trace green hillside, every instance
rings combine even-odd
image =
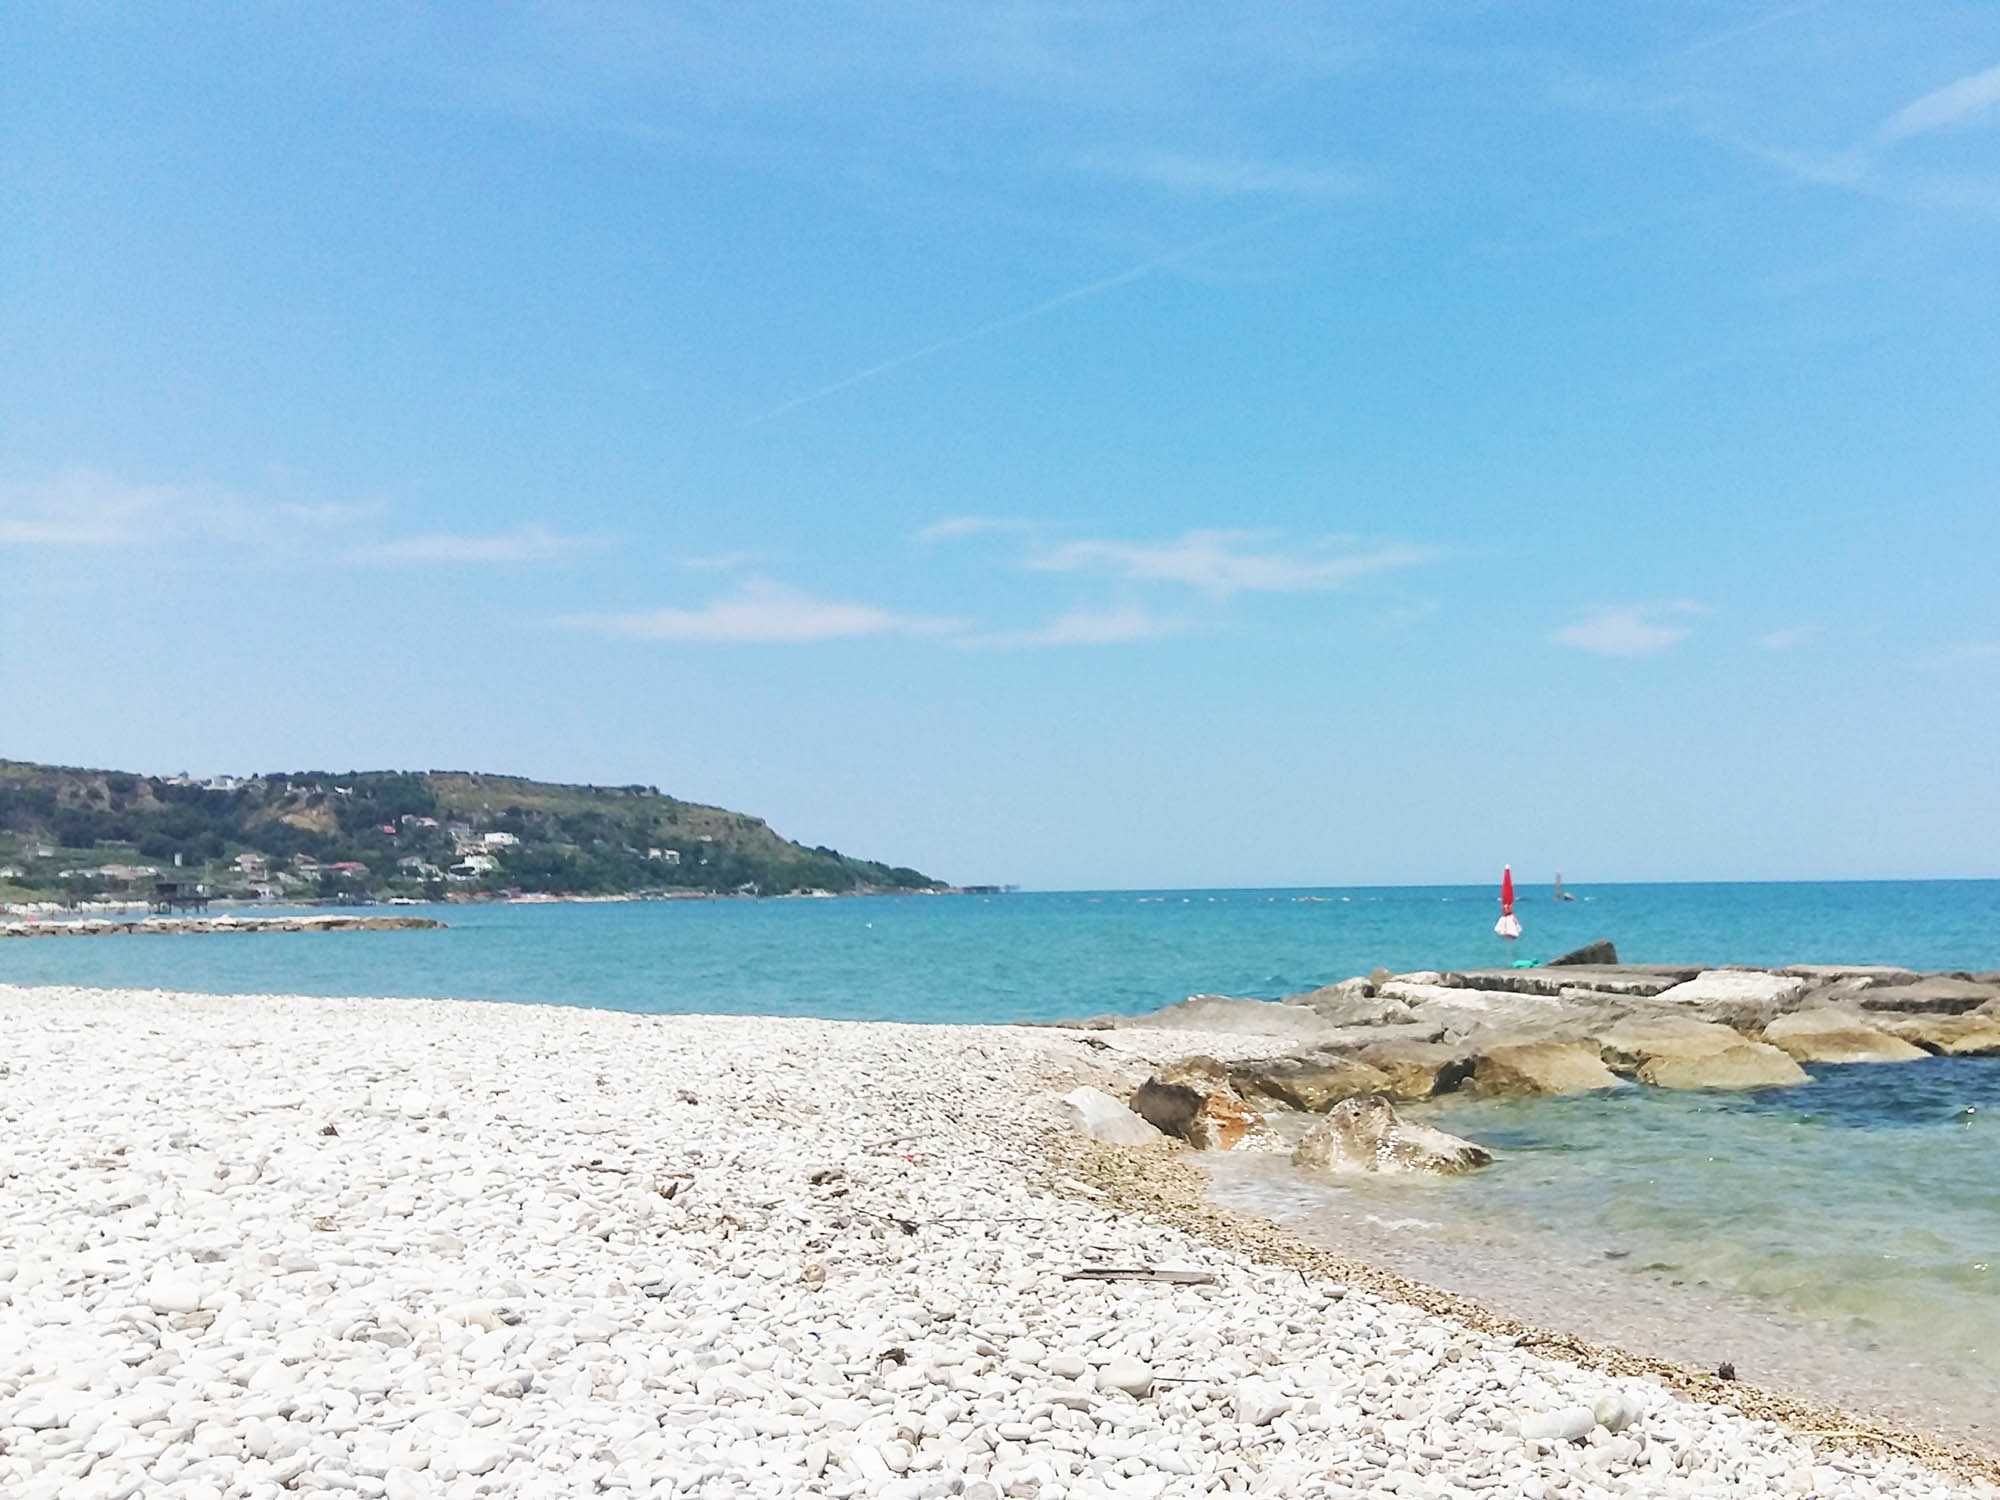
[[[756,817],[676,799],[647,786],[595,787],[462,772],[299,772],[210,781],[0,761],[0,900],[147,894],[157,879],[197,880],[213,894],[292,899],[468,895],[506,890],[558,894],[924,890],[943,887],[921,873],[792,843]]]

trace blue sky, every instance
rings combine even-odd
[[[15,6],[0,32],[0,755],[161,771],[415,766],[643,783],[764,814],[784,833],[956,877],[1057,886],[1453,881],[1516,871],[1589,880],[2000,875],[2000,16],[1990,4],[1561,6],[834,3],[817,6]]]

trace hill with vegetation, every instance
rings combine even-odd
[[[0,761],[0,900],[149,895],[160,880],[198,883],[211,895],[287,899],[436,898],[507,891],[571,895],[900,891],[944,888],[922,873],[787,841],[757,817],[673,798],[650,786],[598,787],[462,772],[301,772],[200,780]]]

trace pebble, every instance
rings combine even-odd
[[[0,1082],[0,1182],[7,1236],[0,1262],[0,1494],[44,1500],[126,1500],[130,1496],[447,1500],[818,1495],[834,1500],[1081,1500],[1247,1494],[1344,1500],[1363,1495],[1554,1500],[1769,1494],[1836,1500],[1954,1500],[1977,1492],[1901,1458],[1837,1454],[1731,1409],[1682,1400],[1650,1380],[1608,1380],[1374,1295],[1309,1279],[1048,1187],[1040,1144],[1076,1088],[1117,1085],[1061,1031],[620,1014],[556,1007],[391,1000],[226,997],[0,986],[9,1068]],[[1199,1268],[1213,1284],[1065,1280],[1080,1266]]]

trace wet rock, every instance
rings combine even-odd
[[[1160,1131],[1179,1138],[1200,1149],[1227,1150],[1275,1146],[1276,1138],[1261,1115],[1231,1087],[1227,1068],[1214,1058],[1198,1056],[1167,1066],[1146,1081],[1133,1096],[1132,1111]]]
[[[1459,1173],[1491,1163],[1493,1154],[1482,1146],[1423,1123],[1403,1118],[1387,1099],[1378,1095],[1340,1101],[1300,1142],[1291,1155],[1295,1166],[1330,1172],[1406,1173],[1410,1172]]]
[[[1860,1006],[1868,1010],[1957,1014],[1973,1011],[1991,1002],[2000,1001],[2000,988],[1955,978],[1932,976],[1902,984],[1878,985],[1865,989],[1855,997]]]
[[[1358,1055],[1361,1060],[1385,1076],[1386,1082],[1381,1092],[1397,1101],[1417,1101],[1455,1090],[1471,1075],[1476,1058],[1464,1048],[1427,1040],[1392,1040],[1369,1044]]]
[[[1570,967],[1582,965],[1603,966],[1616,966],[1619,962],[1614,944],[1609,939],[1600,939],[1573,950],[1549,961],[1545,967]]]
[[[1627,1086],[1604,1063],[1595,1043],[1576,1041],[1538,1041],[1483,1048],[1467,1086],[1471,1092],[1486,1097],[1568,1094]]]
[[[1831,1008],[1815,1008],[1775,1018],[1764,1030],[1764,1038],[1801,1062],[1842,1063],[1888,1062],[1913,1060],[1927,1055],[1922,1048],[1880,1029],[1856,1012]]]
[[[1062,1099],[1061,1108],[1068,1123],[1094,1140],[1116,1145],[1139,1146],[1157,1143],[1163,1138],[1157,1129],[1113,1097],[1095,1088],[1085,1086],[1076,1089]]]
[[[1240,1094],[1249,1099],[1266,1099],[1292,1109],[1321,1113],[1343,1099],[1386,1091],[1391,1083],[1387,1074],[1364,1061],[1352,1057],[1307,1055],[1236,1064],[1229,1069],[1229,1081]]]
[[[1788,1054],[1769,1044],[1748,1039],[1734,1029],[1687,1015],[1671,1013],[1628,1017],[1597,1037],[1603,1059],[1614,1069],[1635,1074],[1640,1082],[1665,1088],[1753,1088],[1808,1083],[1809,1077]]]
[[[1698,1055],[1650,1058],[1639,1069],[1636,1076],[1641,1083],[1661,1088],[1682,1089],[1746,1089],[1793,1086],[1810,1082],[1810,1076],[1785,1051],[1766,1043],[1743,1040],[1728,1047]]]
[[[1870,1021],[1884,1031],[1933,1053],[1948,1055],[2000,1055],[2000,1015],[1973,1013],[1946,1015],[1923,1014],[1913,1015],[1887,1014],[1870,1016]]]

